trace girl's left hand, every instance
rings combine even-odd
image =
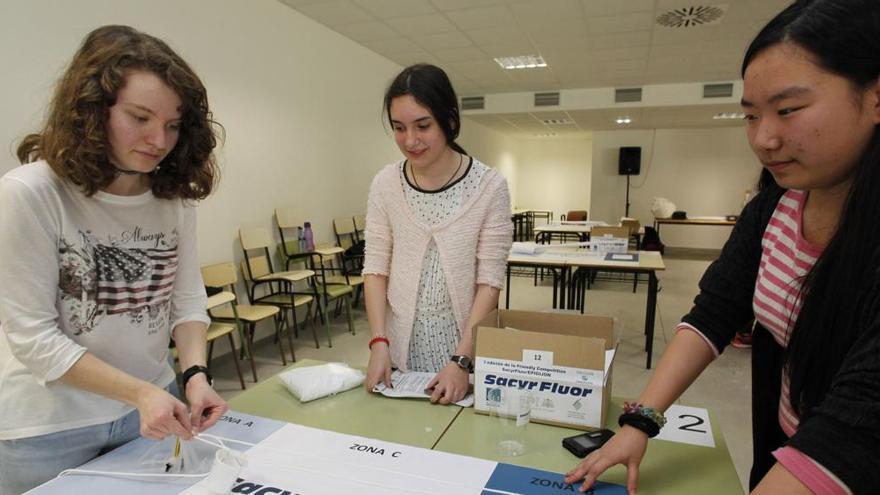
[[[192,377],[187,383],[185,394],[191,409],[191,421],[192,427],[195,433],[203,432],[215,424],[229,408],[226,401],[220,397],[208,383],[203,373]]]
[[[433,390],[430,400],[433,403],[447,404],[456,402],[462,400],[467,394],[469,387],[469,375],[468,371],[462,368],[455,363],[450,362],[434,377],[428,385],[428,388]]]

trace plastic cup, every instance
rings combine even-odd
[[[514,389],[507,389],[502,391],[502,400],[493,414],[497,419],[498,426],[496,444],[496,452],[500,455],[506,457],[515,457],[525,454],[527,450],[526,435],[531,413],[531,393]]]

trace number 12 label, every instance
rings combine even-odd
[[[673,405],[664,413],[668,421],[656,438],[664,440],[710,447],[715,447],[715,444],[707,409],[677,405]]]

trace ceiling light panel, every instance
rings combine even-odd
[[[541,55],[525,55],[523,56],[502,57],[494,58],[496,63],[503,68],[509,70],[543,68],[548,66]]]

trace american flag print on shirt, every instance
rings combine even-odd
[[[109,315],[142,310],[150,306],[164,303],[170,300],[177,264],[177,249],[134,249],[113,247],[100,244],[95,246],[94,252],[97,272],[97,310]]]
[[[167,317],[178,263],[176,240],[154,248],[129,248],[101,243],[89,233],[81,233],[79,245],[62,238],[59,251],[61,259],[59,286],[62,300],[67,308],[67,316],[75,335],[92,331],[104,316],[127,314],[135,324],[142,321],[146,315],[150,320]]]

